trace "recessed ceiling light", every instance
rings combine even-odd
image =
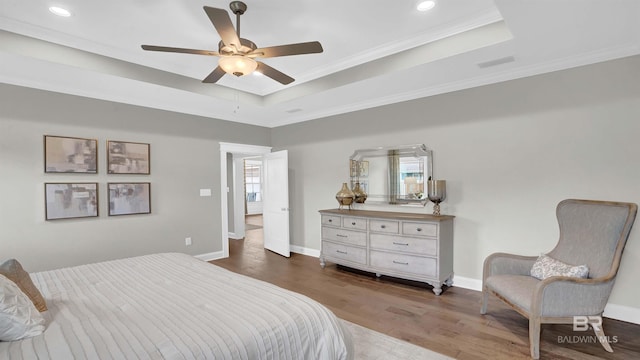
[[[71,16],[71,12],[63,8],[55,6],[51,6],[50,8],[49,6],[49,11],[56,15],[63,17],[69,17]]]
[[[422,2],[418,3],[417,8],[418,11],[425,12],[432,9],[436,4],[436,2],[434,1],[420,1]]]

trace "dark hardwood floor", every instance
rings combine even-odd
[[[441,296],[435,296],[428,285],[383,277],[378,279],[372,274],[347,269],[330,264],[322,270],[317,258],[296,254],[287,259],[262,248],[262,229],[248,230],[245,240],[230,240],[230,258],[212,261],[216,265],[254,278],[269,282],[312,298],[328,307],[340,318],[458,359],[529,359],[528,320],[495,299],[490,302],[488,315],[480,315],[481,292],[454,287],[447,288]],[[588,343],[593,337],[593,332],[574,332],[571,325],[543,325],[541,340],[541,359],[640,359],[640,326],[606,318],[604,324],[605,334],[618,341],[612,345],[614,352],[609,354],[597,343]],[[260,217],[251,217],[249,221],[257,223]]]

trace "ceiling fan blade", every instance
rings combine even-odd
[[[258,66],[256,70],[264,75],[269,77],[276,81],[277,81],[284,85],[287,85],[293,82],[295,79],[259,61],[257,61]]]
[[[161,46],[145,45],[141,45],[143,50],[152,51],[169,52],[180,53],[193,54],[213,56],[219,56],[220,54],[216,51],[205,50],[191,49],[183,48],[167,47]]]
[[[312,42],[298,43],[292,44],[269,47],[263,48],[259,48],[250,53],[249,55],[257,54],[258,57],[264,58],[284,56],[307,54],[318,53],[322,53],[323,49],[321,45],[317,40]]]
[[[241,44],[238,36],[227,11],[223,9],[216,8],[205,6],[204,5],[204,9],[210,20],[213,24],[217,31],[220,36],[223,43],[228,46],[235,46],[236,48],[240,48]]]
[[[219,66],[218,66],[201,82],[206,83],[216,83],[222,76],[226,74],[224,70]]]

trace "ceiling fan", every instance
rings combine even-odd
[[[239,77],[257,71],[285,85],[290,84],[295,79],[255,59],[259,58],[265,58],[316,53],[323,53],[323,48],[318,41],[259,48],[252,41],[240,37],[240,17],[247,9],[247,5],[241,1],[231,1],[230,8],[236,16],[236,23],[237,29],[234,28],[227,10],[204,6],[204,10],[220,36],[221,40],[218,45],[218,51],[181,48],[147,45],[141,45],[142,49],[150,51],[170,52],[214,56],[220,57],[218,65],[202,82],[207,83],[216,83],[225,73],[232,74]]]

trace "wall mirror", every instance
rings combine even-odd
[[[356,150],[350,158],[350,178],[352,190],[358,182],[360,187],[367,195],[366,203],[402,205],[406,204],[425,205],[428,201],[426,191],[426,182],[432,177],[432,152],[423,144],[374,148]]]

